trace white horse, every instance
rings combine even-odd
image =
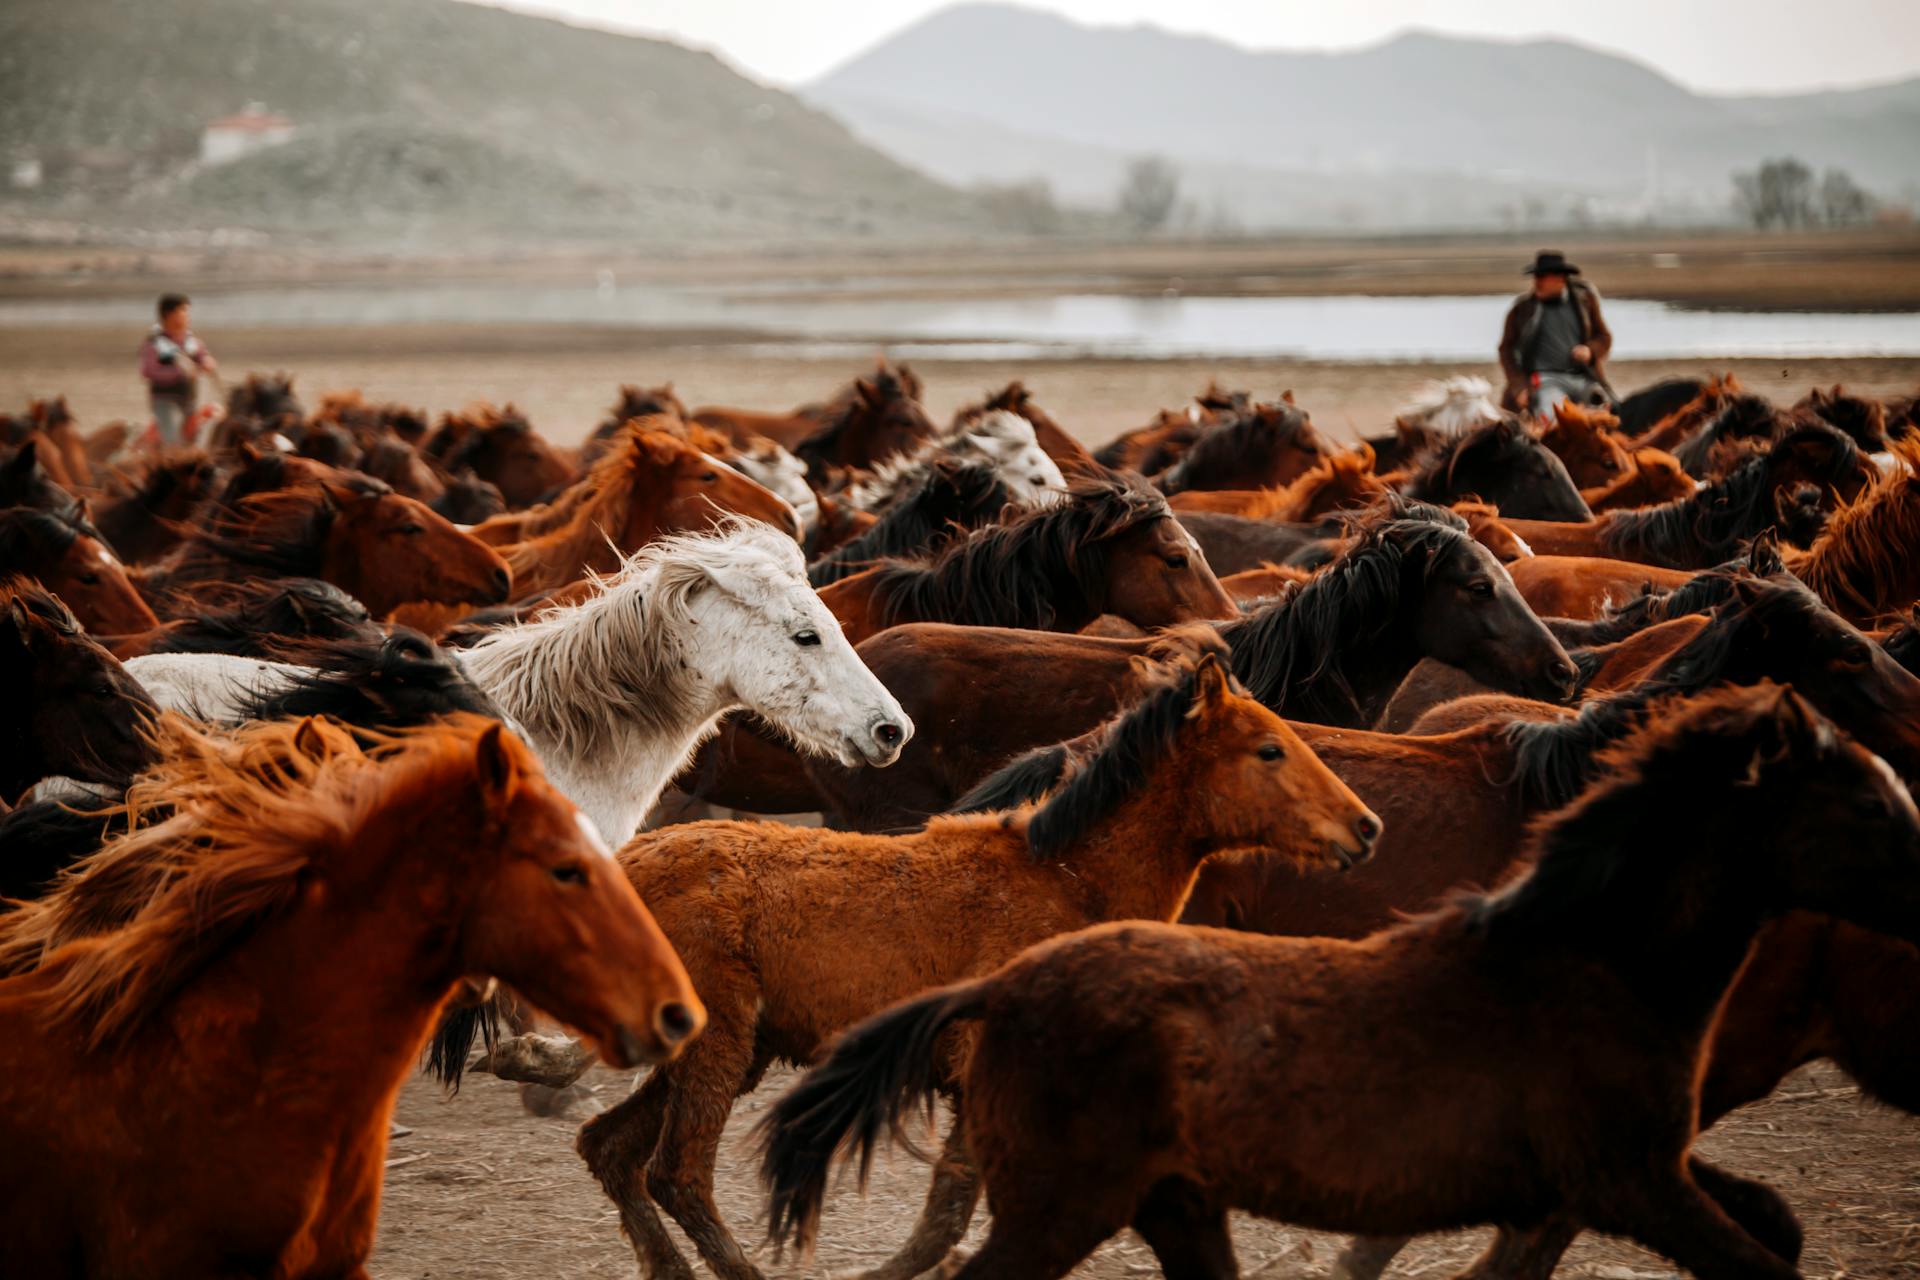
[[[1056,462],[1040,447],[1032,423],[1012,412],[994,409],[968,425],[929,438],[910,453],[879,463],[871,475],[849,487],[846,497],[851,506],[866,511],[879,511],[919,483],[939,457],[983,464],[996,473],[1017,505],[1029,507],[1049,506],[1065,501],[1066,482]]]
[[[803,540],[815,529],[819,519],[818,497],[808,481],[806,463],[772,439],[760,438],[742,449],[732,463],[723,463],[758,483],[789,503],[799,517]]]
[[[1403,407],[1397,416],[1400,421],[1425,426],[1448,435],[1459,434],[1500,420],[1506,416],[1494,398],[1492,385],[1485,378],[1476,376],[1454,376],[1424,384],[1413,401]]]
[[[809,583],[798,544],[771,525],[735,520],[714,533],[661,538],[633,555],[586,600],[490,635],[470,650],[453,655],[537,753],[548,774],[616,848],[633,836],[663,790],[728,711],[750,709],[802,748],[853,766],[885,767],[895,761],[914,730],[902,707],[863,663]],[[225,655],[183,654],[131,658],[126,667],[162,706],[205,718],[231,718],[258,693],[288,684],[303,668]]]

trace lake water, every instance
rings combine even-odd
[[[756,296],[753,292],[644,287],[447,285],[429,288],[356,286],[196,291],[196,325],[211,335],[224,326],[348,326],[360,324],[579,324],[652,329],[734,330],[749,347],[772,338],[820,351],[870,351],[878,343],[903,356],[1058,357],[1279,356],[1337,361],[1484,360],[1491,355],[1510,296],[1374,297],[1131,297],[1081,293],[1039,298],[910,299],[845,297],[819,300]],[[1849,313],[1692,310],[1644,300],[1610,299],[1606,303],[1617,359],[1845,356],[1920,356],[1920,313]],[[0,327],[125,326],[137,330],[149,323],[150,298],[0,302]]]

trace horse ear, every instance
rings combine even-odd
[[[1294,391],[1290,388],[1283,390],[1279,398],[1281,403],[1291,407],[1297,407]]]
[[[857,379],[854,385],[859,398],[866,406],[875,407],[879,402],[879,396],[876,386],[871,382],[865,379]]]
[[[1774,707],[1774,719],[1779,727],[1783,745],[1790,751],[1807,751],[1818,757],[1830,755],[1838,748],[1838,737],[1833,725],[1788,686],[1782,689]]]
[[[21,444],[12,458],[7,461],[5,471],[9,477],[22,478],[30,474],[38,464],[37,447],[37,440],[30,436]]]
[[[9,603],[8,618],[13,630],[17,634],[21,648],[29,650],[33,649],[33,631],[30,614],[21,600],[15,599]]]
[[[1375,450],[1371,444],[1363,440],[1359,445],[1356,451],[1360,458],[1360,470],[1364,473],[1371,473],[1375,470],[1377,458]]]
[[[482,731],[476,744],[476,772],[489,805],[501,806],[509,801],[517,789],[520,772],[519,765],[506,741],[506,729],[497,721]]]
[[[325,736],[317,717],[309,716],[302,720],[296,729],[293,738],[293,745],[296,751],[311,759],[319,760],[327,754],[327,746]]]
[[[1195,669],[1195,694],[1192,713],[1197,714],[1213,710],[1224,705],[1231,695],[1230,676],[1217,655],[1209,653],[1200,659]]]

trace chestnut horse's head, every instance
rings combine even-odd
[[[87,636],[63,603],[30,579],[0,578],[0,667],[15,691],[10,698],[16,717],[12,732],[31,746],[37,766],[82,781],[120,788],[154,757],[145,733],[157,709],[148,694],[101,645]],[[0,799],[12,800],[14,790],[39,779],[11,775],[0,780],[7,791]]]
[[[1097,611],[1113,614],[1149,630],[1184,622],[1236,617],[1237,608],[1213,571],[1200,545],[1162,501],[1156,510],[1147,511],[1099,544],[1099,582],[1105,593]],[[1076,486],[1075,493],[1084,492],[1084,486]]]
[[[129,576],[126,568],[102,541],[56,515],[27,508],[0,509],[0,562],[10,571],[30,576],[56,594],[90,632],[102,635],[124,635],[148,630],[158,625],[158,619]]]
[[[1303,868],[1348,867],[1369,858],[1383,828],[1380,820],[1279,717],[1240,687],[1217,655],[1209,653],[1176,680],[1150,695],[1094,735],[1089,756],[1031,817],[1027,829],[1029,847],[1037,858],[1055,858],[1118,807],[1131,803],[1172,806],[1180,811],[1178,842],[1198,861],[1214,854],[1245,853],[1279,856]],[[1055,747],[1034,756],[1050,755],[1064,769],[1068,747]],[[987,793],[996,786],[991,779],[977,791]]]
[[[575,468],[532,428],[528,420],[509,405],[503,412],[484,408],[441,459],[446,470],[453,473],[465,468],[497,486],[510,507],[526,507],[575,480]]]
[[[316,576],[337,584],[364,603],[375,616],[383,616],[399,605],[415,600],[450,603],[497,604],[510,599],[512,580],[508,567],[496,550],[461,530],[421,502],[384,490],[328,486],[317,491],[326,506],[324,543]]]
[[[676,954],[590,821],[547,780],[532,753],[499,724],[461,718],[447,732],[462,733],[472,775],[464,800],[483,821],[480,848],[469,851],[465,912],[452,935],[459,940],[459,969],[474,977],[498,977],[548,1013],[589,1037],[606,1061],[621,1069],[668,1060],[705,1025],[705,1010]]]
[[[628,528],[619,540],[624,549],[633,550],[658,534],[708,529],[730,514],[767,523],[797,541],[801,535],[800,519],[792,505],[757,481],[672,432],[635,425],[636,499],[629,507]]]
[[[1541,442],[1560,458],[1577,487],[1586,489],[1609,484],[1632,471],[1633,463],[1625,444],[1613,433],[1620,420],[1605,409],[1590,409],[1566,400],[1554,408],[1555,420],[1541,433]]]

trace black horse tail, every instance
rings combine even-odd
[[[839,1038],[829,1055],[778,1101],[757,1130],[762,1147],[761,1177],[769,1191],[769,1239],[779,1244],[791,1238],[804,1256],[811,1251],[831,1163],[842,1148],[859,1156],[859,1182],[863,1189],[883,1129],[896,1140],[911,1146],[900,1121],[910,1109],[930,1108],[939,1073],[934,1051],[941,1034],[953,1023],[981,1016],[991,978],[945,987],[895,1006],[856,1025]]]
[[[452,1094],[459,1091],[475,1039],[480,1037],[489,1049],[497,1042],[500,1014],[497,993],[475,1003],[452,1004],[446,1008],[428,1043],[423,1070]]]

